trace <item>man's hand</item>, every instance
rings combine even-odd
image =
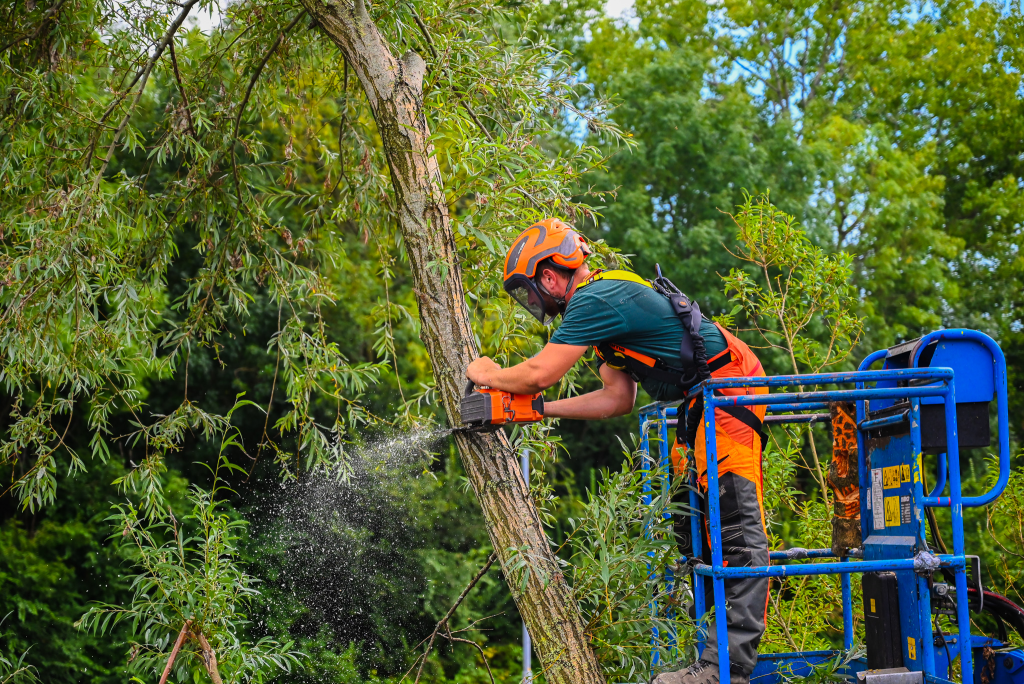
[[[466,377],[475,384],[492,387],[491,379],[496,371],[502,370],[498,364],[488,357],[484,356],[478,358],[471,362],[466,371]]]

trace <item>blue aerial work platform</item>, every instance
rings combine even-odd
[[[1024,653],[992,637],[971,634],[970,612],[982,609],[982,598],[994,613],[1005,641],[1004,619],[1024,636],[1024,610],[981,587],[980,567],[965,549],[963,508],[989,504],[1001,495],[1009,478],[1010,462],[1005,359],[997,344],[988,336],[973,330],[949,329],[867,356],[855,372],[751,378],[711,379],[693,389],[690,398],[703,394],[707,460],[708,519],[712,564],[693,561],[689,584],[669,573],[663,580],[690,594],[698,621],[706,614],[704,582],[710,580],[719,615],[726,611],[724,582],[727,578],[841,575],[844,651],[820,651],[761,655],[752,679],[757,684],[771,684],[793,676],[805,676],[818,665],[852,649],[854,641],[854,610],[850,574],[885,576],[899,595],[892,614],[890,654],[905,670],[887,676],[868,669],[868,661],[879,662],[868,638],[868,657],[851,660],[846,674],[882,684],[945,683],[950,680],[949,659],[960,659],[961,684],[1024,684]],[[849,551],[851,557],[835,558],[830,548],[771,552],[772,565],[759,567],[727,567],[723,565],[714,407],[767,405],[766,424],[827,421],[830,402],[856,402],[862,548]],[[654,403],[640,410],[641,445],[653,486],[668,487],[670,426],[676,423],[676,406]],[[990,405],[994,399],[999,475],[993,487],[981,496],[964,497],[961,490],[960,449],[990,445]],[[952,553],[940,553],[929,546],[926,533],[926,507],[950,508]],[[729,682],[729,660],[726,619],[715,620],[720,646],[720,682]],[[953,634],[933,632],[933,614],[941,610],[957,623]],[[692,559],[701,559],[703,536],[697,516],[691,518]],[[715,389],[771,387],[769,394],[720,396]],[[931,492],[924,491],[925,456],[934,457],[936,481]],[[690,510],[701,510],[696,487],[690,487]],[[651,453],[651,430],[657,430],[657,451]],[[652,669],[658,666],[658,653],[652,652]],[[878,361],[884,361],[882,370],[871,370]],[[978,665],[974,654],[986,654]],[[952,575],[952,586],[942,580]]]

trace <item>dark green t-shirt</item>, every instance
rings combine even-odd
[[[646,286],[638,283],[608,279],[592,282],[574,293],[558,327],[549,341],[556,344],[595,346],[603,342],[618,344],[645,355],[662,359],[667,363],[678,368],[683,366],[679,351],[683,334],[683,326],[667,298]],[[727,342],[719,329],[706,319],[701,322],[700,332],[705,341],[708,359],[727,349]],[[656,401],[669,401],[683,399],[684,393],[678,386],[645,379],[640,384]]]

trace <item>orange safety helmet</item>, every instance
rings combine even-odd
[[[584,238],[559,219],[546,218],[530,227],[516,238],[506,257],[504,269],[504,290],[543,324],[548,325],[554,317],[548,315],[543,294],[554,299],[560,311],[564,311],[565,301],[568,297],[571,280],[561,299],[550,293],[534,281],[538,263],[550,257],[554,264],[570,270],[578,269],[592,252]]]

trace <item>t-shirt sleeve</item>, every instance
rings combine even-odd
[[[560,325],[551,337],[550,342],[556,344],[587,346],[594,346],[606,341],[611,340],[628,331],[629,327],[626,320],[621,313],[599,296],[586,296],[577,301],[573,301],[567,310]]]

